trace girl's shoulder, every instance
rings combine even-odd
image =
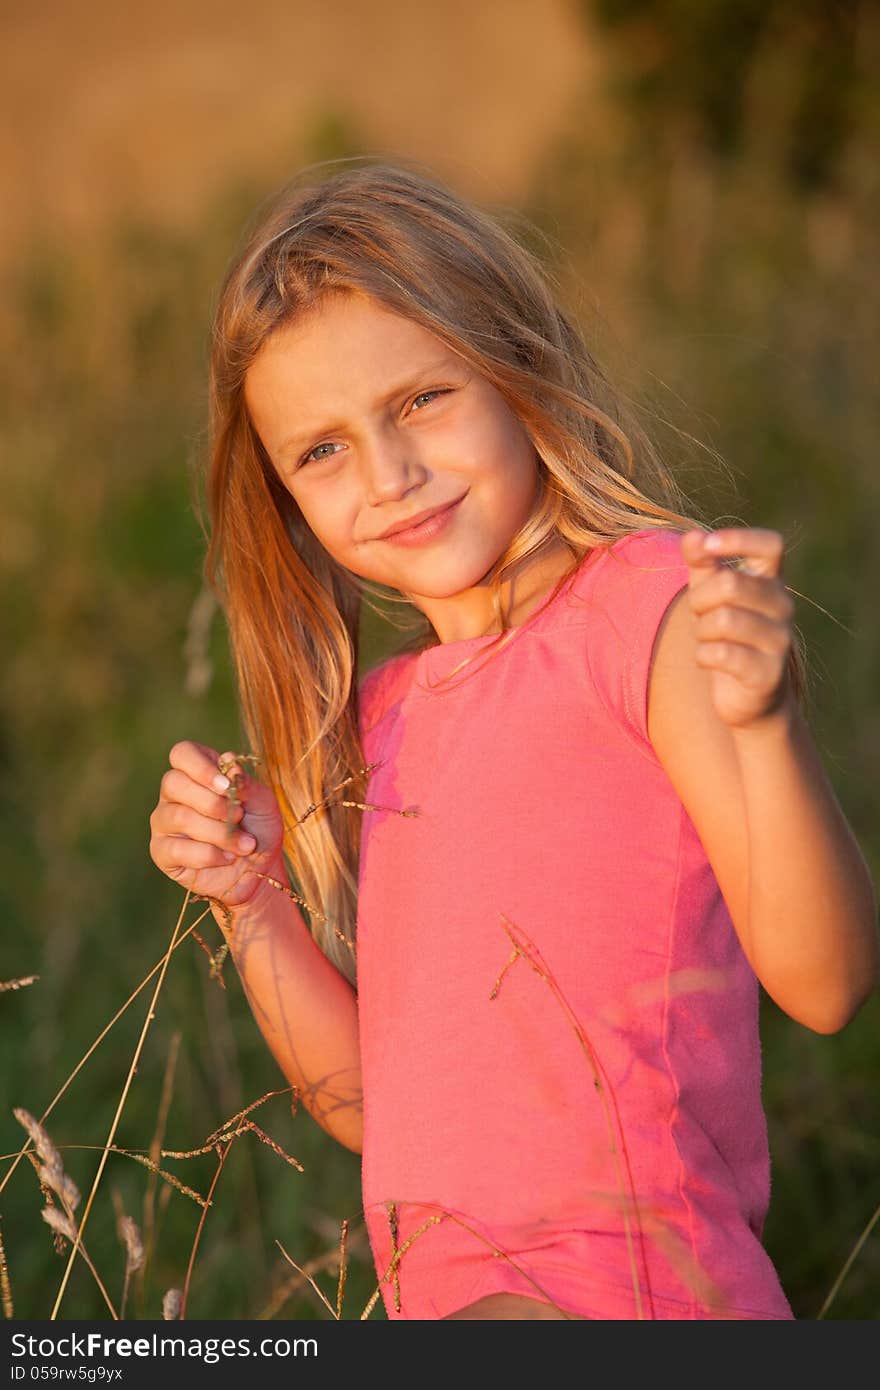
[[[631,575],[637,587],[637,575],[647,572],[655,572],[684,564],[681,554],[680,541],[685,531],[664,526],[644,528],[627,533],[604,548],[606,561],[609,565],[622,564],[625,575]],[[610,579],[617,571],[613,570],[606,577]]]
[[[680,587],[678,581],[687,576],[688,568],[681,554],[681,538],[683,531],[665,527],[652,527],[629,532],[610,543],[589,552],[576,577],[574,585],[575,593],[589,598],[592,604],[626,610],[641,606],[653,594],[662,594],[665,589]]]
[[[609,712],[643,751],[652,752],[647,727],[647,701],[651,667],[657,638],[664,616],[675,598],[689,585],[690,570],[681,553],[682,530],[654,527],[631,532],[604,548],[594,568],[591,582],[585,582],[591,568],[588,564],[581,593],[590,614],[589,639],[584,649],[593,684]]]

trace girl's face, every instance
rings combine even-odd
[[[460,356],[431,333],[362,294],[336,292],[293,325],[278,329],[266,342],[246,375],[245,398],[250,417],[277,473],[325,550],[351,573],[404,593],[427,617],[443,642],[482,634],[492,619],[487,577],[515,531],[528,519],[536,499],[538,459],[527,433],[498,391]],[[414,545],[382,535],[421,513],[454,504],[441,525],[425,528]]]

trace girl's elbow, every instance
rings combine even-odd
[[[844,1014],[839,1013],[819,1015],[798,1019],[801,1023],[811,1031],[824,1036],[830,1036],[840,1032],[850,1023],[858,1010],[854,1010]]]
[[[835,999],[829,995],[812,1014],[799,1020],[814,1032],[825,1035],[832,1035],[843,1031],[855,1018],[878,988],[878,978],[875,971],[868,981],[863,981],[853,986],[851,990]]]

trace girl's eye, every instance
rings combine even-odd
[[[416,396],[413,401],[413,407],[415,407],[417,401],[427,397],[431,397],[449,393],[453,388],[439,388],[437,389],[423,392]],[[319,450],[331,447],[333,446],[329,442],[319,444],[303,457],[301,464],[306,464],[317,454]],[[329,455],[324,455],[314,460],[318,462],[322,461]]]
[[[425,397],[434,396],[444,394],[448,394],[451,388],[443,388],[424,392],[423,392],[414,398],[413,405],[415,405],[415,402]]]
[[[319,450],[331,447],[330,443],[321,443],[304,456],[301,462],[301,466],[307,464]],[[317,458],[318,462],[323,461],[323,458],[327,455]]]

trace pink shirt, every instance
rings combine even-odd
[[[769,1159],[761,1090],[758,989],[698,834],[649,743],[645,719],[652,643],[664,610],[689,579],[675,531],[644,530],[589,554],[547,607],[531,615],[500,654],[437,690],[431,683],[494,638],[477,636],[393,659],[369,673],[361,686],[361,727],[368,762],[379,761],[365,800],[390,809],[363,812],[358,911],[359,1010],[364,1094],[363,1205],[378,1278],[411,1236],[382,1295],[389,1318],[440,1318],[488,1293],[504,1290],[550,1300],[567,1312],[589,1318],[790,1319],[793,1315],[760,1238],[769,1198]]]

